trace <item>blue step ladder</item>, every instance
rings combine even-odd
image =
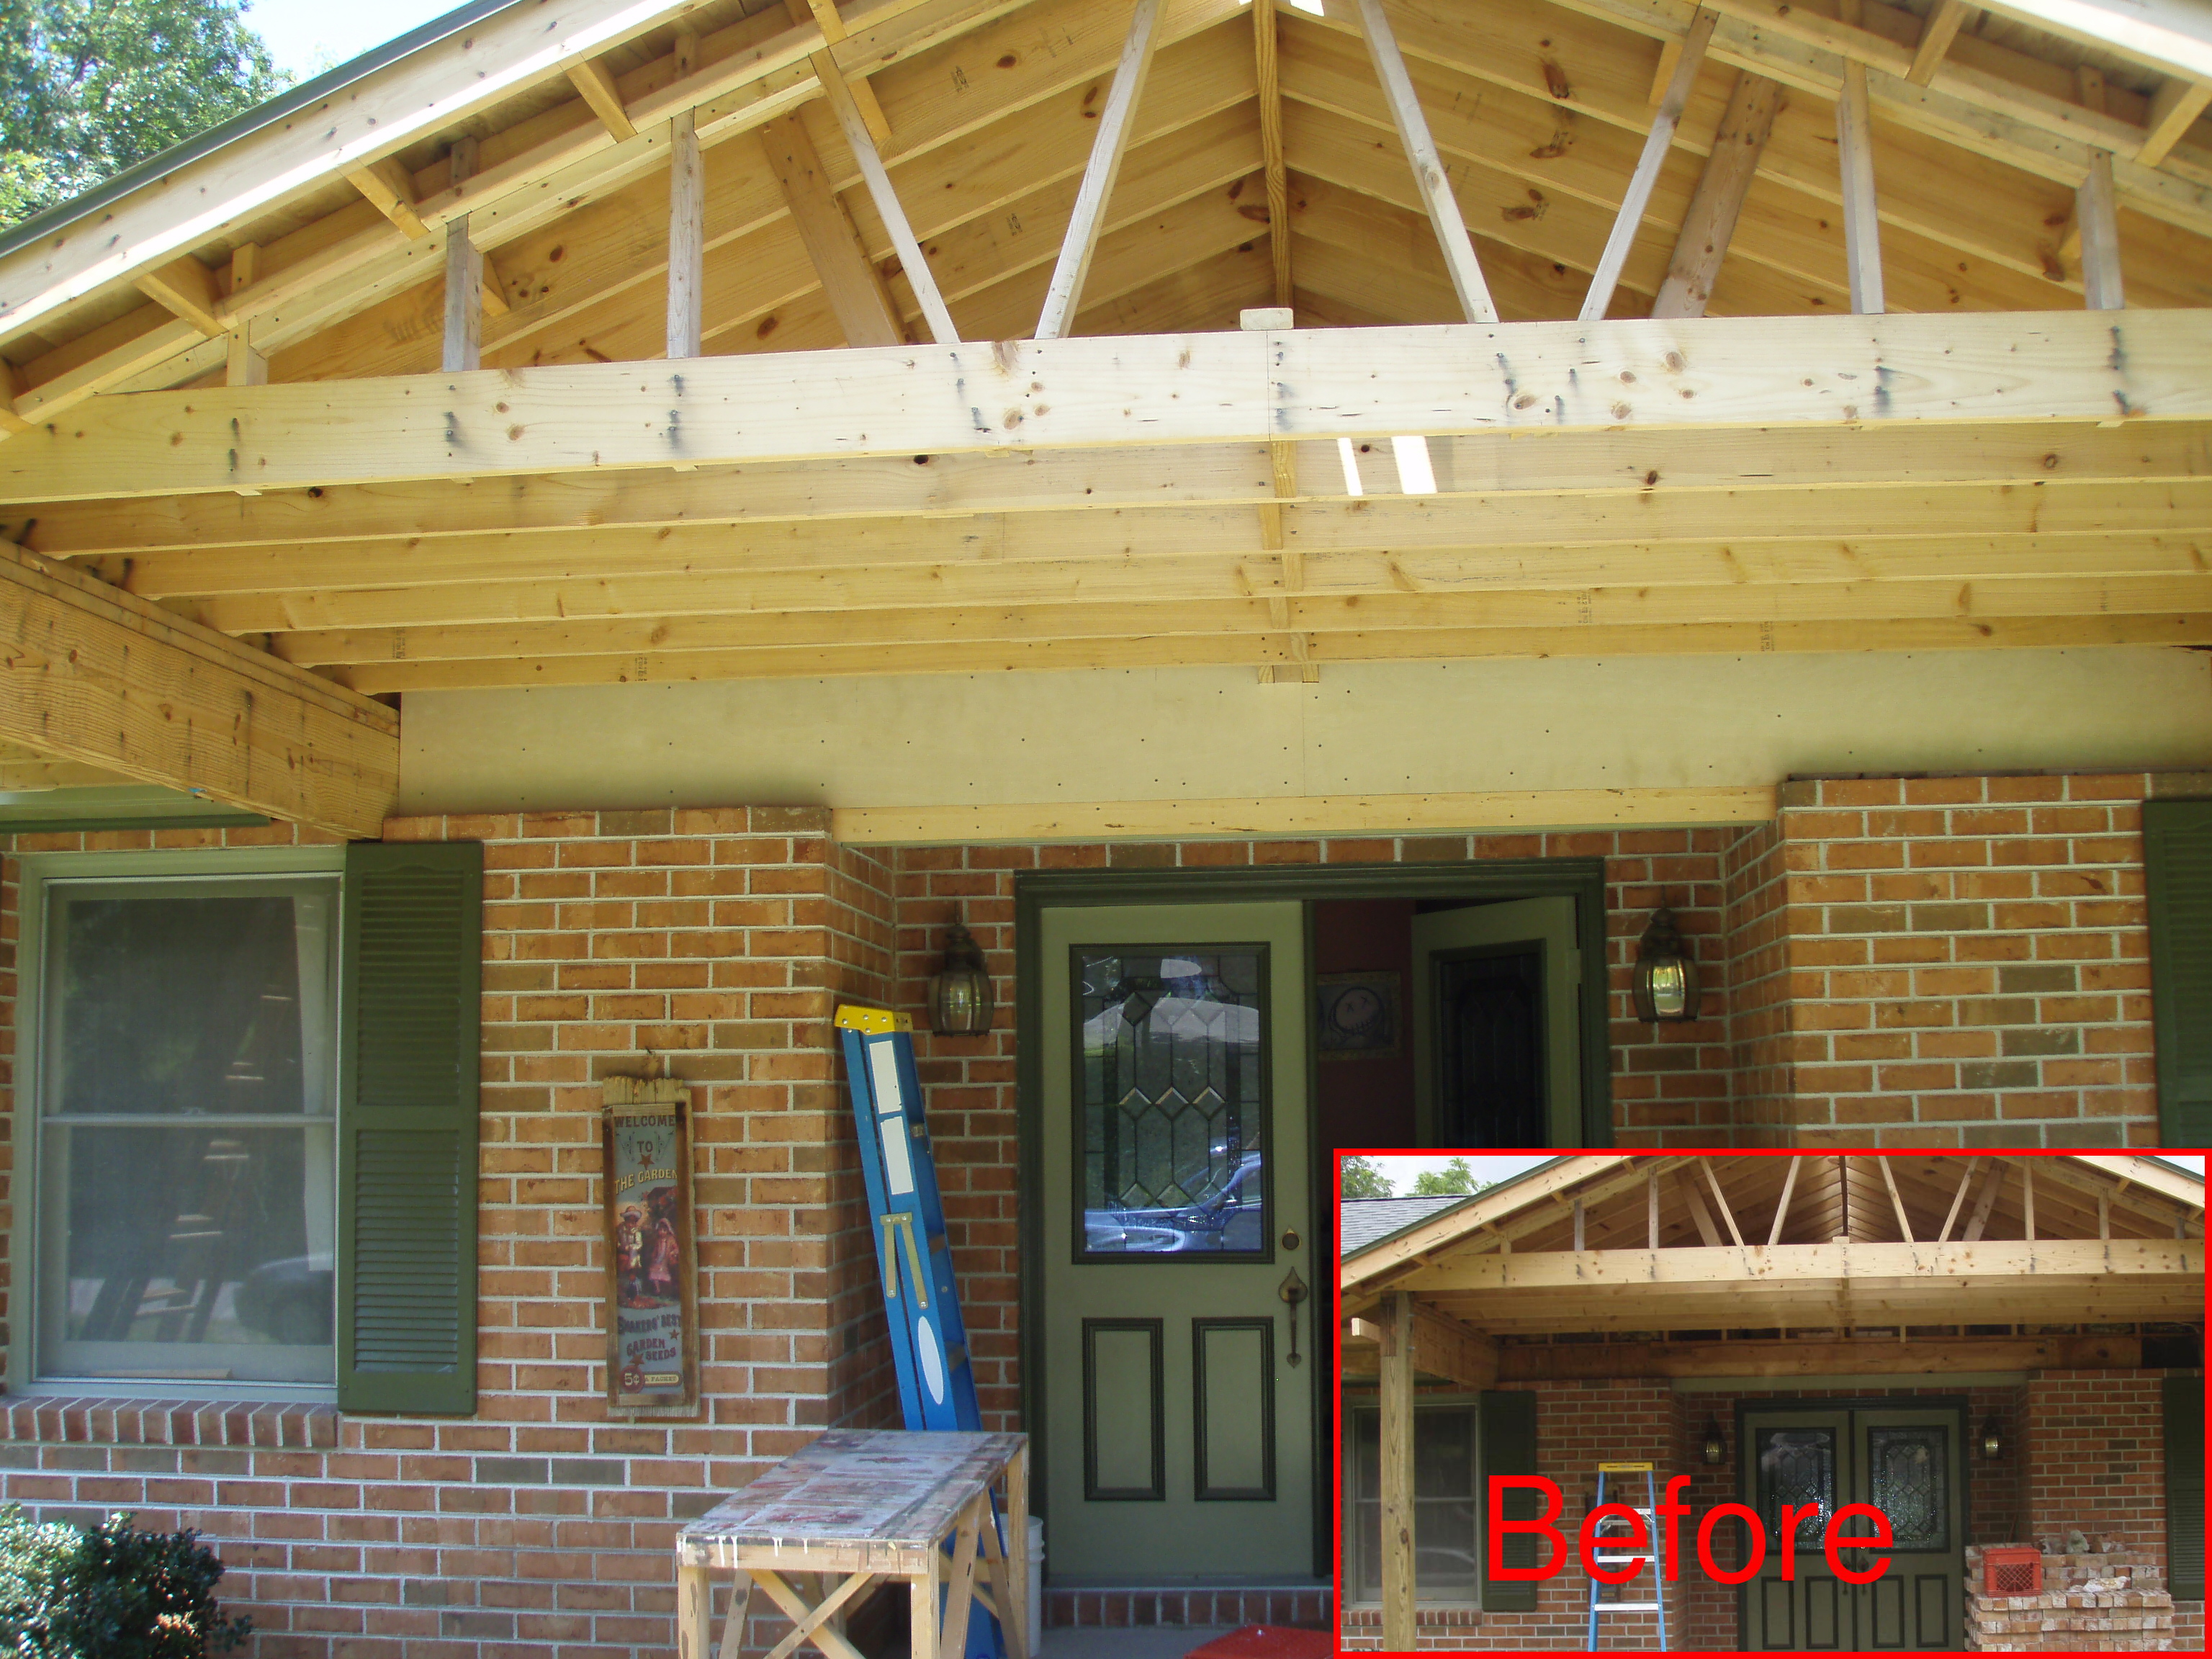
[[[834,1023],[841,1035],[905,1425],[908,1431],[981,1431],[982,1425],[913,1048],[911,1018],[891,1011],[852,1005],[839,1007]],[[966,1659],[1002,1659],[1006,1650],[996,1620],[985,1615],[970,1621]],[[1004,1523],[993,1498],[994,1520],[1004,1551]]]
[[[1602,1592],[1613,1587],[1589,1578],[1586,1651],[1599,1651],[1599,1624],[1602,1615],[1650,1610],[1656,1613],[1660,1651],[1668,1649],[1663,1580],[1662,1573],[1656,1467],[1652,1462],[1607,1462],[1599,1464],[1595,1508],[1607,1504],[1607,1475],[1643,1474],[1646,1488],[1644,1505],[1630,1507],[1644,1520],[1645,1547],[1638,1552],[1626,1534],[1601,1534],[1593,1542],[1591,1559],[1600,1567],[1619,1567],[1640,1561],[1650,1575],[1650,1599],[1605,1600]],[[1625,1594],[1644,1576],[1640,1572],[1617,1586]]]

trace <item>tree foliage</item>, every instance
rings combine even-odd
[[[290,76],[275,67],[259,35],[245,25],[241,0],[7,0],[0,8],[0,222],[12,222],[91,188],[112,175],[240,112],[283,88]]]
[[[1474,1194],[1485,1190],[1493,1183],[1476,1180],[1465,1158],[1454,1158],[1443,1171],[1426,1170],[1417,1174],[1411,1195],[1425,1196]]]
[[[1394,1195],[1393,1183],[1369,1158],[1346,1155],[1340,1161],[1341,1196],[1346,1200],[1389,1198]]]

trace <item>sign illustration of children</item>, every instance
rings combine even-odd
[[[676,1193],[674,1187],[657,1187],[648,1194],[647,1201],[651,1218],[645,1230],[646,1278],[649,1302],[657,1305],[675,1306],[680,1301],[678,1238],[673,1217]]]
[[[637,1306],[645,1303],[643,1285],[646,1246],[643,1212],[635,1205],[623,1206],[615,1233],[618,1301],[622,1306]]]

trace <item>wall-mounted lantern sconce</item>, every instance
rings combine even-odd
[[[1988,1417],[1980,1431],[1979,1441],[1982,1454],[1985,1460],[1996,1461],[2002,1455],[2004,1446],[1998,1419],[1992,1414]]]
[[[1724,1461],[1726,1454],[1725,1443],[1717,1420],[1709,1418],[1703,1438],[1701,1451],[1704,1462],[1710,1466],[1717,1466]]]
[[[1633,981],[1633,998],[1639,1018],[1650,1023],[1692,1021],[1698,1018],[1700,994],[1698,969],[1686,941],[1680,935],[1672,910],[1662,907],[1654,915],[1639,943]]]
[[[988,1034],[992,1028],[995,1004],[992,981],[980,948],[963,925],[955,921],[949,931],[942,969],[930,979],[928,1001],[931,1030],[939,1036],[973,1036]]]

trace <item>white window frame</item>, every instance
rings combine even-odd
[[[243,1403],[332,1403],[337,1398],[337,1383],[275,1383],[80,1377],[41,1379],[37,1371],[41,1272],[38,1212],[42,1194],[39,1131],[45,1080],[47,888],[56,881],[163,880],[234,877],[324,875],[343,877],[345,859],[343,847],[16,854],[20,878],[17,986],[14,1019],[17,1053],[12,1111],[11,1338],[5,1354],[5,1389],[15,1397],[88,1397],[234,1401]],[[331,944],[334,964],[343,960],[343,888]]]
[[[1379,1397],[1372,1391],[1346,1392],[1340,1398],[1345,1431],[1341,1442],[1340,1523],[1346,1540],[1342,1577],[1346,1610],[1376,1611],[1382,1607],[1379,1599],[1361,1599],[1351,1571],[1352,1512],[1357,1503],[1354,1460],[1357,1455],[1357,1440],[1351,1425],[1354,1414],[1379,1413]],[[1474,1391],[1417,1391],[1414,1404],[1415,1418],[1428,1411],[1465,1410],[1473,1419],[1474,1535],[1478,1554],[1486,1550],[1486,1517],[1484,1511],[1485,1478],[1480,1394]],[[1416,1605],[1428,1607],[1483,1610],[1482,1594],[1486,1581],[1479,1563],[1474,1583],[1467,1592],[1422,1592],[1416,1581]]]

